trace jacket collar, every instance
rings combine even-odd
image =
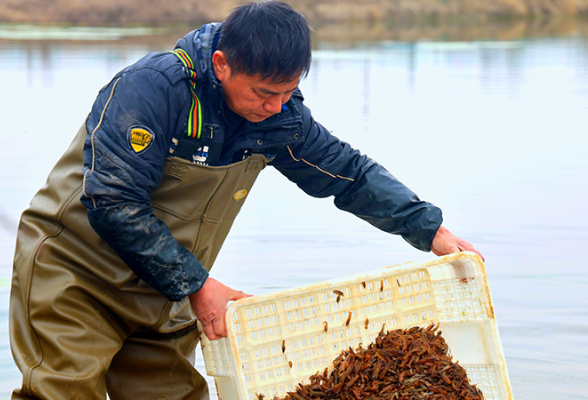
[[[210,83],[211,90],[207,95],[212,96],[215,103],[220,105],[222,100],[222,89],[212,66],[212,56],[215,50],[215,46],[218,41],[223,23],[211,23],[202,26],[201,28],[190,32],[177,41],[175,48],[184,50],[190,57],[195,65],[196,79],[197,85],[205,82]]]

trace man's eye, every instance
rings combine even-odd
[[[268,97],[267,94],[260,92],[256,90],[253,90],[254,94],[259,98],[263,98]]]

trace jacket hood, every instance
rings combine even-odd
[[[205,77],[215,84],[219,84],[212,66],[212,54],[214,53],[223,23],[209,23],[196,30],[190,32],[176,42],[175,49],[181,49],[187,52],[195,64],[197,80]]]

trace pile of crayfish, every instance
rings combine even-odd
[[[457,400],[483,400],[483,393],[474,385],[470,384],[466,372],[448,353],[449,348],[436,325],[432,324],[425,328],[417,327],[381,332],[374,342],[366,348],[349,349],[342,352],[334,361],[332,369],[326,369],[311,376],[308,384],[299,384],[294,392],[290,392],[280,400],[312,400],[316,399],[365,400],[395,399],[402,400],[430,399]]]

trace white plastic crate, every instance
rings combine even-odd
[[[512,400],[513,396],[498,331],[484,265],[480,258],[474,253],[465,252],[441,257],[425,263],[408,263],[323,282],[256,296],[234,302],[227,310],[228,337],[211,342],[202,334],[202,347],[207,374],[215,378],[219,400],[256,400],[259,393],[268,398],[284,395],[318,371],[323,371],[344,350],[350,347],[355,348],[361,343],[365,347],[375,339],[385,323],[385,329],[390,330],[437,322],[454,358],[465,368],[471,381],[483,391],[486,400]],[[338,301],[335,290],[343,292]],[[351,321],[345,325],[350,312]]]

